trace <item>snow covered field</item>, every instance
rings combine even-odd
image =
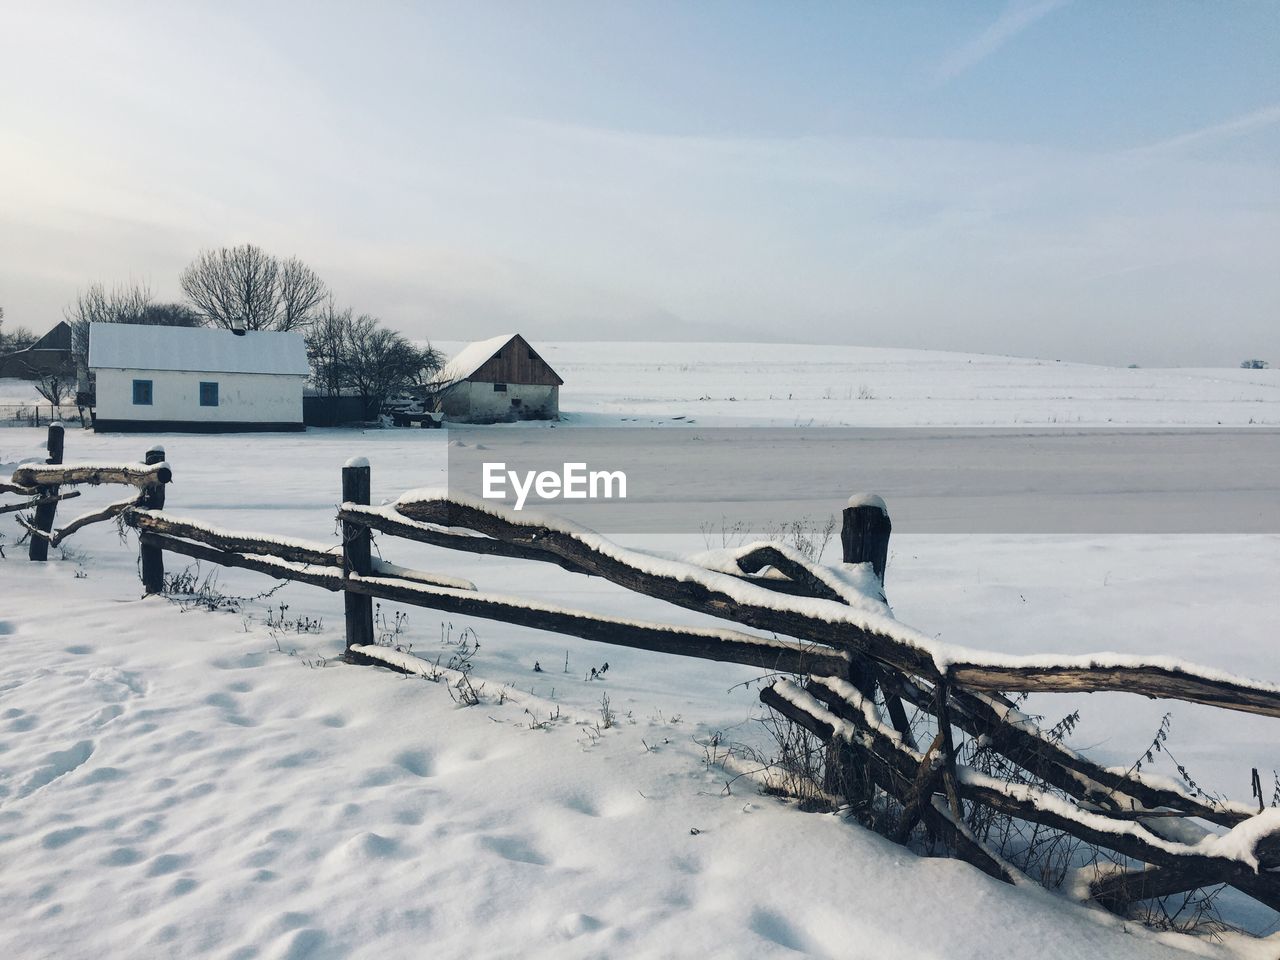
[[[921,859],[837,817],[799,812],[706,760],[731,742],[766,747],[751,669],[655,655],[412,609],[400,640],[434,660],[469,626],[481,640],[472,664],[485,698],[478,707],[458,707],[442,685],[330,662],[342,648],[341,598],[293,583],[234,612],[185,611],[162,598],[139,599],[135,549],[102,524],[70,540],[65,557],[32,566],[4,523],[8,556],[0,566],[0,884],[0,955],[24,957],[775,957],[1056,957],[1275,956],[1280,940],[1214,943],[1147,931],[1041,891],[1008,889],[953,861]],[[539,344],[563,378],[566,425],[697,421],[706,425],[1278,425],[1280,380],[1275,371],[1130,370],[917,352],[774,345]],[[887,584],[898,618],[948,642],[1011,652],[1117,652],[1174,654],[1261,679],[1280,680],[1274,640],[1280,537],[1266,535],[1077,537],[902,535],[893,539]],[[166,509],[234,528],[330,540],[341,464],[355,454],[371,459],[374,502],[444,480],[445,432],[328,430],[294,436],[162,437],[175,473]],[[1205,788],[1247,799],[1249,768],[1280,769],[1275,721],[1115,695],[1033,700],[1051,718],[1082,709],[1073,743],[1101,761],[1127,766],[1144,751],[1167,709],[1173,711],[1172,753]],[[624,616],[697,623],[697,616],[552,568],[447,553],[382,538],[388,559],[463,576],[485,587]],[[68,429],[67,460],[136,460],[154,437],[101,437]],[[0,429],[0,475],[39,453],[44,430]],[[258,574],[218,571],[220,592],[249,598],[273,586]],[[719,545],[693,530],[686,538],[632,536],[632,545],[691,551]],[[119,494],[90,489],[59,509],[63,520]],[[1271,934],[1262,911],[1232,900],[1233,918]],[[318,633],[268,624],[278,617],[323,619]],[[598,731],[605,694],[617,723]],[[608,661],[604,681],[585,678]]]
[[[1280,424],[1280,370],[1204,369],[1131,369],[1032,359],[865,347],[761,344],[607,343],[538,343],[542,356],[565,378],[561,408],[574,414],[572,422],[606,426],[621,422],[649,425],[683,415],[707,426],[807,426],[1182,425]],[[439,348],[452,352],[460,345],[440,342]]]

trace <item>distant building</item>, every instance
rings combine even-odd
[[[29,347],[0,356],[0,377],[38,380],[48,376],[74,377],[77,368],[72,355],[72,329],[66,321],[61,321]]]
[[[1242,362],[1240,366],[1244,369],[1268,369],[1269,365],[1268,361],[1260,359],[1251,359]]]
[[[470,344],[449,361],[435,378],[432,385],[436,407],[447,420],[480,423],[559,418],[559,388],[564,381],[519,334],[509,334]]]
[[[255,331],[240,333],[222,329],[95,323],[90,325],[88,365],[95,382],[91,413],[94,429],[100,432],[145,432],[168,431],[199,432],[297,431],[303,427],[303,389],[309,370],[303,337],[296,333]]]

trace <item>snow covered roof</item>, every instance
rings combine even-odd
[[[90,327],[88,364],[90,368],[103,368],[200,372],[305,375],[309,372],[304,339],[300,333],[252,331],[240,336],[224,329],[102,323],[92,323]]]
[[[476,372],[480,367],[497,353],[517,335],[515,334],[504,334],[481,341],[471,343],[445,364],[432,381],[437,384],[443,385],[465,380]]]

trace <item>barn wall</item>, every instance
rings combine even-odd
[[[507,383],[507,392],[495,392],[492,382],[476,381],[465,381],[448,390],[442,399],[442,409],[446,420],[481,423],[533,419],[558,419],[558,385]],[[511,400],[520,400],[520,407],[513,407]]]
[[[188,423],[229,426],[244,424],[272,424],[282,428],[301,427],[303,420],[302,396],[305,377],[297,375],[206,373],[194,372],[97,369],[95,413],[98,421],[163,422],[170,425]],[[153,402],[150,406],[132,404],[133,379],[150,379],[153,384]],[[199,404],[199,384],[203,381],[219,383],[219,406],[205,407]]]

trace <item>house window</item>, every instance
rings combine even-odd
[[[153,401],[153,384],[152,380],[134,379],[132,383],[132,399],[134,405],[152,405]]]
[[[507,392],[507,383],[494,383],[493,386],[495,392]]]
[[[206,406],[215,407],[219,405],[218,382],[201,382],[199,387],[200,399],[200,406]]]

